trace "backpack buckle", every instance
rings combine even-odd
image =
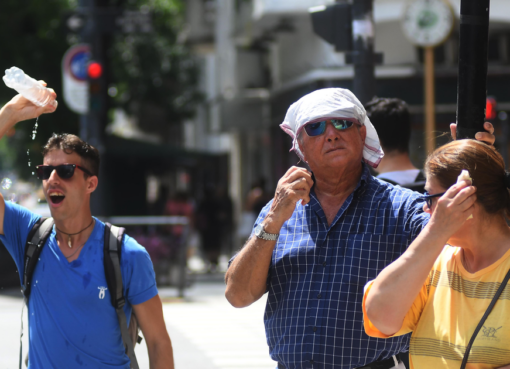
[[[125,298],[123,297],[121,298],[116,301],[117,307],[118,308],[122,308],[125,304]]]

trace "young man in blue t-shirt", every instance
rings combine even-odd
[[[103,263],[104,223],[92,216],[90,208],[90,197],[98,185],[99,155],[97,150],[76,136],[66,134],[58,135],[54,134],[43,149],[43,165],[37,167],[38,177],[42,179],[43,188],[55,225],[43,249],[32,279],[32,288],[28,304],[29,318],[29,368],[38,369],[87,367],[92,368],[130,368],[130,361],[125,353],[116,311],[112,306]],[[147,344],[151,368],[174,368],[171,342],[165,326],[161,301],[158,295],[152,263],[145,249],[127,234],[122,241],[121,268],[124,292],[127,302],[124,308],[128,322],[133,310],[136,315]],[[26,209],[11,202],[5,202],[0,193],[0,239],[14,259],[22,277],[25,245],[29,231],[40,217]],[[56,108],[56,101],[44,107],[37,107],[18,94],[0,110],[0,138],[19,121],[34,118],[44,113],[52,113]]]

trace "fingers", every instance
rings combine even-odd
[[[470,181],[461,181],[461,182],[451,187],[440,200],[438,200],[438,204],[441,203],[441,205],[448,207],[456,207],[458,211],[464,212],[465,211],[473,206],[477,199],[476,192],[476,187],[470,185]]]
[[[456,131],[457,127],[456,123],[451,123],[450,126],[451,133],[453,140],[456,140]]]
[[[480,132],[476,133],[475,138],[480,141],[481,141],[490,145],[493,145],[495,141],[494,130],[494,129],[493,125],[489,122],[485,122],[484,125],[484,129],[488,132]]]
[[[283,179],[282,183],[292,183],[303,178],[305,179],[310,189],[313,185],[313,182],[311,174],[309,171],[303,168],[297,167],[291,167],[282,179]]]
[[[484,129],[491,134],[494,134],[495,129],[494,129],[493,125],[489,122],[485,122],[484,125]]]

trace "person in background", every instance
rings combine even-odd
[[[367,115],[378,133],[382,148],[385,154],[376,170],[379,175],[377,177],[387,182],[414,190],[422,193],[424,192],[425,178],[424,172],[415,167],[410,159],[409,152],[409,143],[411,135],[411,124],[410,115],[407,104],[402,100],[395,98],[376,98],[365,104]]]
[[[232,202],[226,191],[223,187],[217,187],[211,183],[206,186],[204,193],[204,197],[197,207],[196,216],[196,227],[200,234],[202,248],[206,258],[209,263],[209,271],[213,272],[217,271],[220,255],[222,251],[228,249],[228,242],[230,242],[230,233],[232,232],[233,212],[233,207]]]
[[[491,301],[498,287],[510,268],[510,229],[505,221],[510,214],[510,174],[505,172],[505,164],[503,158],[493,147],[474,140],[462,140],[452,142],[434,151],[427,160],[425,167],[427,176],[426,189],[429,194],[425,198],[424,211],[431,215],[430,221],[401,257],[383,270],[374,281],[369,282],[366,287],[363,307],[365,332],[370,336],[381,338],[395,337],[411,332],[410,351],[411,368],[418,369],[441,368],[459,368],[471,336]],[[510,286],[507,285],[472,346],[467,367],[473,369],[510,368],[510,332],[507,326],[510,321]],[[469,171],[471,179],[456,181],[463,169]]]

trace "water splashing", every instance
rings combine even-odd
[[[37,116],[36,120],[32,133],[32,140],[35,140],[37,134],[38,124],[38,118]]]
[[[8,178],[3,178],[0,185],[1,185],[2,189],[7,190],[11,188],[12,184],[12,180]]]

